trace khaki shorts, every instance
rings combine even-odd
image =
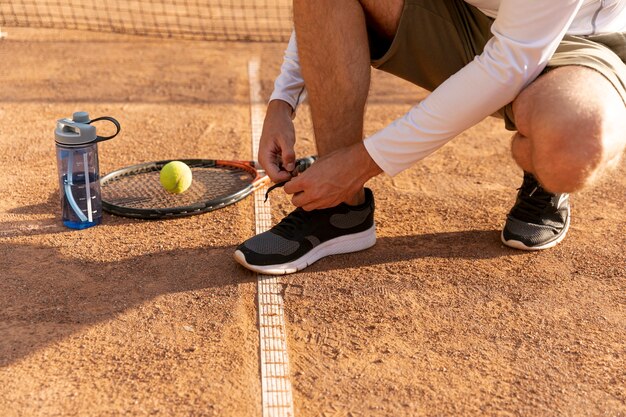
[[[490,30],[493,20],[476,8],[461,0],[406,0],[395,38],[390,42],[372,33],[369,35],[372,66],[405,79],[427,90],[432,91],[449,77],[473,60],[475,56],[481,54],[485,44],[492,36]],[[626,105],[626,33],[614,33],[610,34],[587,36],[574,36],[566,35],[547,65],[545,72],[560,66],[579,65],[594,69],[604,75],[614,86],[621,95]],[[499,111],[496,115],[504,118],[506,129],[516,130],[511,103]]]

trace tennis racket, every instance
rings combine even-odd
[[[191,186],[184,193],[172,194],[166,191],[160,183],[159,177],[161,168],[171,160],[149,162],[118,169],[102,177],[100,181],[103,209],[108,212],[120,216],[145,219],[160,219],[196,215],[225,207],[241,200],[259,188],[270,182],[269,178],[255,161],[238,161],[203,159],[179,159],[191,168],[193,180]],[[316,157],[310,156],[296,160],[296,169],[291,173],[294,175],[305,170],[315,161]]]

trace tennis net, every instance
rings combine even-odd
[[[239,41],[284,41],[288,39],[292,27],[291,0],[89,0],[11,0],[0,2],[0,26],[70,29],[102,31],[138,35],[190,39]]]

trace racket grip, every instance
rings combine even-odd
[[[295,171],[299,172],[300,173],[304,171],[310,167],[315,161],[318,158],[315,156],[306,156],[308,157],[301,158],[296,161],[295,166]]]
[[[303,172],[313,164],[317,158],[316,156],[308,156],[303,158],[297,159],[295,163],[295,169],[291,172],[292,178],[296,172],[299,173]],[[265,201],[267,201],[270,192],[274,189],[279,187],[283,187],[288,181],[282,181],[284,182],[277,183],[268,188],[265,194]]]

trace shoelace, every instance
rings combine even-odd
[[[520,191],[518,197],[519,200],[515,207],[515,216],[524,220],[534,223],[541,223],[543,215],[552,210],[551,200],[554,196],[554,194],[548,192],[543,189],[532,176],[525,176],[522,186],[518,190]]]
[[[294,170],[290,171],[290,174],[292,178],[298,174],[304,171],[308,168],[315,162],[316,158],[315,156],[309,156],[296,160]],[[269,196],[269,193],[276,188],[283,187],[289,180],[277,183],[269,187],[265,194],[265,197],[264,201],[266,202]]]
[[[273,229],[277,231],[281,232],[289,236],[296,230],[301,230],[300,226],[308,222],[310,218],[310,212],[307,212],[301,208],[298,207],[288,215],[281,220]]]
[[[266,202],[269,196],[269,193],[273,190],[280,187],[282,187],[289,181],[284,181],[275,184],[269,187],[265,194],[264,202]],[[293,178],[293,175],[292,176]]]

